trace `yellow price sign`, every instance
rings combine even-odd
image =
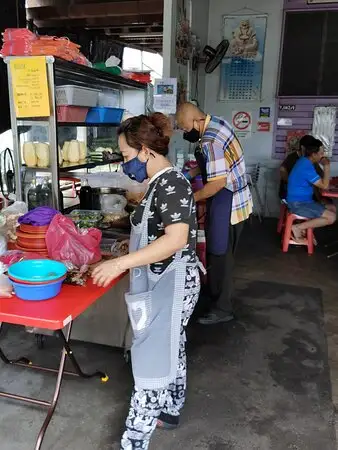
[[[18,58],[10,60],[10,68],[12,80],[13,97],[17,118],[46,117],[50,116],[50,105],[46,63],[46,59],[43,55],[36,57]]]

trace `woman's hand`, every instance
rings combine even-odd
[[[92,274],[93,282],[96,285],[100,287],[107,287],[113,280],[117,278],[127,270],[121,266],[120,259],[121,258],[117,258],[117,259],[104,262],[98,265],[94,270]]]

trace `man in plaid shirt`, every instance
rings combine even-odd
[[[252,212],[252,197],[247,181],[246,170],[243,152],[241,145],[229,123],[221,117],[207,115],[194,105],[190,103],[181,104],[177,113],[177,125],[185,131],[184,138],[191,143],[200,143],[195,152],[198,168],[187,173],[187,178],[192,179],[198,175],[202,175],[204,186],[201,190],[195,193],[196,202],[207,201],[207,219],[206,224],[208,279],[208,287],[210,298],[210,303],[205,315],[198,320],[206,325],[232,321],[234,317],[231,299],[232,293],[233,274],[235,253],[244,224]]]

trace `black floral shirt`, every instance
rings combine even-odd
[[[148,198],[155,185],[155,191],[150,208],[148,220],[148,242],[149,244],[165,234],[165,227],[178,223],[184,223],[189,225],[189,237],[187,245],[183,250],[182,256],[187,258],[188,262],[196,262],[197,223],[196,216],[196,207],[190,183],[186,179],[183,174],[173,169],[163,173],[150,184],[148,191],[140,204],[133,213],[131,217],[133,225],[137,225],[141,223],[145,206]],[[169,258],[151,265],[151,270],[157,274],[161,274],[174,259],[174,255]]]

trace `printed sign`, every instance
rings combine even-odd
[[[259,117],[262,118],[270,118],[271,114],[271,108],[269,107],[260,107],[259,112]]]
[[[154,89],[154,109],[156,112],[160,112],[164,114],[175,114],[177,106],[177,78],[168,78],[166,79],[156,79]]]
[[[278,118],[277,123],[278,126],[283,126],[288,127],[293,125],[292,119],[286,118]]]
[[[17,118],[39,117],[48,117],[50,114],[50,107],[46,63],[46,59],[43,55],[38,57],[22,58],[14,59],[10,61],[10,67],[12,79],[13,97]]]
[[[232,114],[232,121],[235,132],[238,138],[247,138],[251,136],[252,119],[252,115],[251,112],[243,111],[234,111]]]
[[[292,104],[288,104],[284,105],[280,105],[279,108],[280,111],[288,112],[289,111],[295,111],[296,109],[296,105]]]
[[[251,112],[243,111],[234,111],[232,117],[233,117],[232,121],[235,132],[238,138],[247,138],[251,136],[252,119],[252,115]]]
[[[258,122],[257,125],[257,131],[262,132],[270,132],[271,128],[271,126],[270,122]]]

